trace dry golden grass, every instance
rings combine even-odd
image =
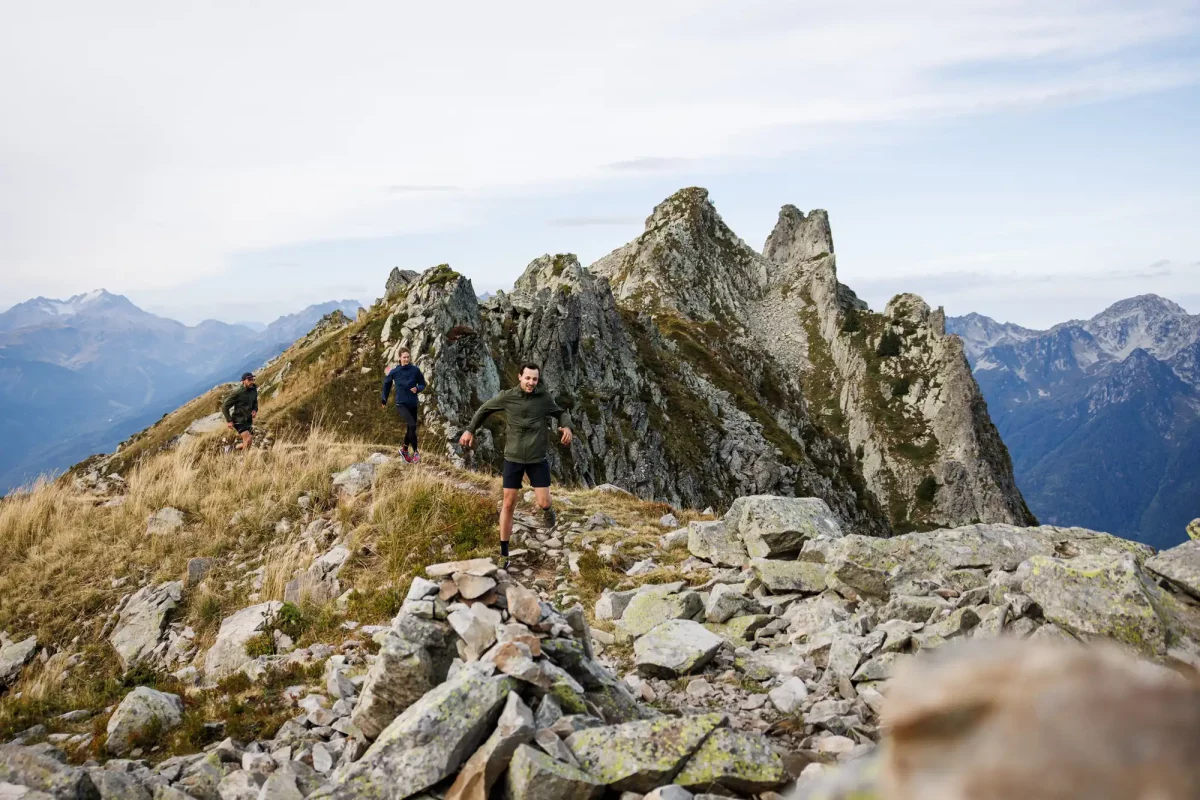
[[[127,474],[127,498],[122,506],[106,508],[77,493],[64,481],[42,485],[32,492],[0,500],[0,627],[15,634],[36,633],[42,643],[64,642],[79,634],[89,639],[105,621],[103,616],[129,588],[113,588],[113,578],[129,577],[135,587],[143,575],[154,582],[182,578],[189,557],[255,554],[273,542],[275,522],[284,518],[298,519],[302,512],[295,501],[306,492],[318,508],[332,504],[330,474],[363,457],[371,450],[367,445],[329,441],[317,430],[304,441],[269,451],[253,450],[245,456],[220,453],[214,433],[195,446],[151,455]],[[183,532],[152,537],[145,532],[149,514],[167,505],[180,509],[187,519]],[[221,598],[225,608],[241,598]]]

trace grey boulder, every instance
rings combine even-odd
[[[698,623],[690,620],[670,620],[659,625],[637,640],[634,645],[635,662],[639,673],[651,677],[670,678],[688,674],[698,670],[708,663],[721,647],[724,640]]]
[[[779,557],[798,553],[807,540],[822,537],[840,537],[844,534],[825,501],[815,498],[794,498],[759,495],[743,497],[734,500],[724,518],[727,526],[742,541],[749,556],[753,558]]]
[[[155,732],[161,733],[182,723],[183,705],[181,698],[177,695],[162,692],[140,685],[124,697],[108,722],[105,750],[112,755],[123,755],[135,747],[139,738]]]

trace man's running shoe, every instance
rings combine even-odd
[[[543,527],[547,529],[554,528],[557,522],[557,517],[553,507],[548,507],[543,509],[542,510],[542,519]]]
[[[512,559],[508,556],[501,556],[500,558],[499,569],[508,570]]]
[[[413,460],[411,455],[407,446],[400,448],[399,453],[404,460],[408,463],[412,463]]]

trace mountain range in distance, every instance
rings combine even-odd
[[[1180,543],[1189,520],[1200,516],[1200,318],[1169,300],[1150,293],[1120,301],[1090,319],[1068,321],[1041,332],[976,314],[947,318],[947,331],[959,334],[992,418],[1011,452],[1017,481],[1032,511],[1044,523],[1101,529],[1162,548]]]
[[[206,320],[192,327],[145,311],[125,297],[100,289],[61,300],[39,297],[18,304],[0,314],[0,437],[6,444],[0,452],[0,495],[44,474],[54,473],[93,453],[110,450],[123,439],[189,399],[219,383],[235,380],[243,371],[255,369],[309,331],[322,316],[339,309],[353,318],[361,304],[351,300],[325,302],[280,318],[256,331],[249,326]]]

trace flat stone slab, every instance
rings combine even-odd
[[[750,562],[754,574],[770,592],[787,593],[796,592],[804,594],[816,594],[826,589],[826,568],[823,564],[804,561],[790,561],[756,558]]]
[[[689,620],[670,620],[659,625],[637,640],[634,645],[635,662],[640,673],[650,677],[671,678],[692,673],[700,669],[711,660],[725,641],[699,623]]]
[[[771,746],[767,737],[719,727],[713,731],[674,779],[675,783],[694,791],[707,791],[718,785],[732,791],[747,794],[758,794],[778,788],[789,780],[781,757]]]
[[[467,560],[441,563],[428,566],[425,570],[427,578],[434,579],[450,577],[457,573],[464,573],[479,577],[489,577],[494,576],[498,569],[497,565],[489,558],[477,558]]]
[[[667,717],[579,731],[567,738],[566,742],[585,772],[614,791],[646,793],[671,781],[682,764],[696,752],[713,730],[726,725],[726,717],[722,714],[704,714],[681,717]]]
[[[633,596],[617,624],[618,630],[630,636],[639,637],[666,621],[677,619],[692,619],[703,612],[703,601],[698,593],[691,591],[672,593],[656,589],[648,590],[644,589]]]

